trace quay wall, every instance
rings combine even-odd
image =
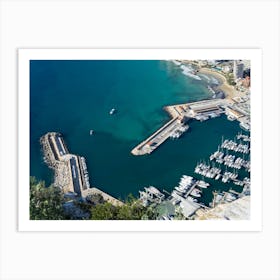
[[[50,134],[46,134],[40,138],[40,142],[43,152],[44,156],[44,160],[48,167],[53,168],[51,169],[55,168],[56,164],[58,160],[58,156],[54,147],[54,145],[51,140],[50,138]]]
[[[54,132],[50,132],[40,137],[40,142],[44,155],[44,159],[49,168],[53,169],[55,174],[54,179],[54,185],[61,188],[64,193],[68,193],[70,192],[75,193],[79,196],[86,198],[86,196],[93,194],[98,194],[102,195],[103,199],[117,206],[123,205],[123,202],[120,201],[99,189],[90,186],[86,184],[85,175],[84,173],[85,171],[82,165],[80,156],[72,154],[70,154],[64,141],[61,134]],[[59,154],[59,147],[57,147],[56,139],[60,139],[59,140],[63,154]],[[72,169],[74,167],[75,178],[73,178]],[[79,190],[75,192],[75,187],[77,190],[77,185],[79,185]]]
[[[191,106],[207,106],[211,108],[206,110],[210,110],[216,109],[221,105],[225,105],[227,101],[225,101],[221,99],[206,99],[208,100],[204,100],[193,102],[174,105],[166,106],[165,105],[164,110],[171,116],[171,120],[166,123],[150,136],[135,147],[130,151],[134,155],[142,155],[150,153],[160,146],[161,144],[167,140],[168,136],[166,136],[162,139],[160,141],[153,149],[148,147],[144,151],[144,146],[153,139],[157,136],[166,128],[171,125],[174,121],[179,120],[181,120],[185,118],[189,119],[193,117],[188,112],[191,108]]]
[[[138,155],[139,150],[143,148],[146,144],[154,138],[167,127],[173,123],[173,122],[177,120],[177,118],[172,118],[171,120],[166,123],[166,124],[161,127],[155,132],[150,136],[135,147],[131,152],[132,154],[137,155]]]
[[[85,197],[90,195],[94,195],[98,194],[101,195],[106,202],[109,202],[115,206],[121,206],[125,204],[121,201],[115,198],[101,190],[95,187],[92,187],[82,192],[82,196]]]

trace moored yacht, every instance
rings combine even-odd
[[[197,182],[197,186],[203,188],[207,188],[210,184],[204,181],[201,180]]]

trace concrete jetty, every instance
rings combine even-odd
[[[149,137],[134,148],[131,152],[134,155],[140,155],[149,154],[152,152],[170,137],[170,134],[180,128],[184,123],[176,117],[174,118],[173,118],[167,123]]]
[[[86,198],[89,195],[98,194],[102,195],[103,199],[115,205],[122,205],[123,203],[106,193],[96,188],[90,186],[88,173],[85,158],[74,154],[70,154],[68,150],[61,134],[56,132],[49,132],[41,137],[40,140],[42,147],[44,155],[44,159],[47,165],[55,171],[54,185],[58,187],[66,194],[72,194],[78,197]]]
[[[202,121],[215,117],[220,116],[224,111],[223,106],[228,106],[228,101],[223,99],[211,99],[209,100],[205,100],[194,102],[174,105],[166,106],[165,105],[164,110],[171,116],[171,120],[165,124],[150,136],[135,147],[131,151],[132,154],[137,156],[140,155],[150,154],[156,149],[177,131],[185,131],[183,127],[188,127],[186,124],[189,119],[194,119]]]
[[[85,162],[79,156],[69,153],[61,134],[54,132],[50,132],[41,137],[40,142],[42,146],[44,154],[44,159],[48,166],[53,169],[55,173],[54,184],[62,189],[65,194],[71,192],[76,194],[79,196],[83,196],[83,191],[89,188],[89,184],[87,170]]]

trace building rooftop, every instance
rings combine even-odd
[[[245,196],[243,197],[238,199],[232,202],[224,204],[220,204],[212,209],[205,211],[201,211],[201,213],[197,213],[196,218],[194,219],[203,220],[219,219],[228,220],[245,220],[250,219],[250,196]]]
[[[187,200],[181,200],[180,206],[183,214],[185,217],[189,217],[195,213],[197,209],[201,208],[200,207],[200,206],[196,204],[191,201]]]

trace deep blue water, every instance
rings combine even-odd
[[[168,140],[151,155],[137,157],[130,154],[131,149],[153,132],[169,119],[168,115],[162,110],[162,106],[209,98],[209,93],[206,87],[206,81],[198,81],[183,75],[179,67],[170,62],[164,61],[38,61],[32,60],[30,64],[30,103],[31,107],[30,116],[30,165],[31,175],[43,180],[48,184],[52,183],[53,174],[43,162],[40,148],[39,139],[44,133],[51,131],[61,132],[70,152],[86,157],[90,178],[91,185],[100,188],[114,196],[123,198],[130,193],[137,195],[139,190],[145,186],[152,185],[170,191],[178,182],[182,174],[192,174],[197,161],[209,157],[210,153],[215,151],[223,135],[228,138],[233,138],[240,130],[238,122],[229,122],[225,117],[217,118],[203,123],[192,121],[190,130],[181,138],[177,140]],[[213,188],[205,191],[205,201],[210,201]],[[230,187],[215,182],[214,188],[226,189]],[[109,112],[113,107],[117,109],[116,114],[110,116]],[[94,129],[94,135],[89,135],[89,129]]]

